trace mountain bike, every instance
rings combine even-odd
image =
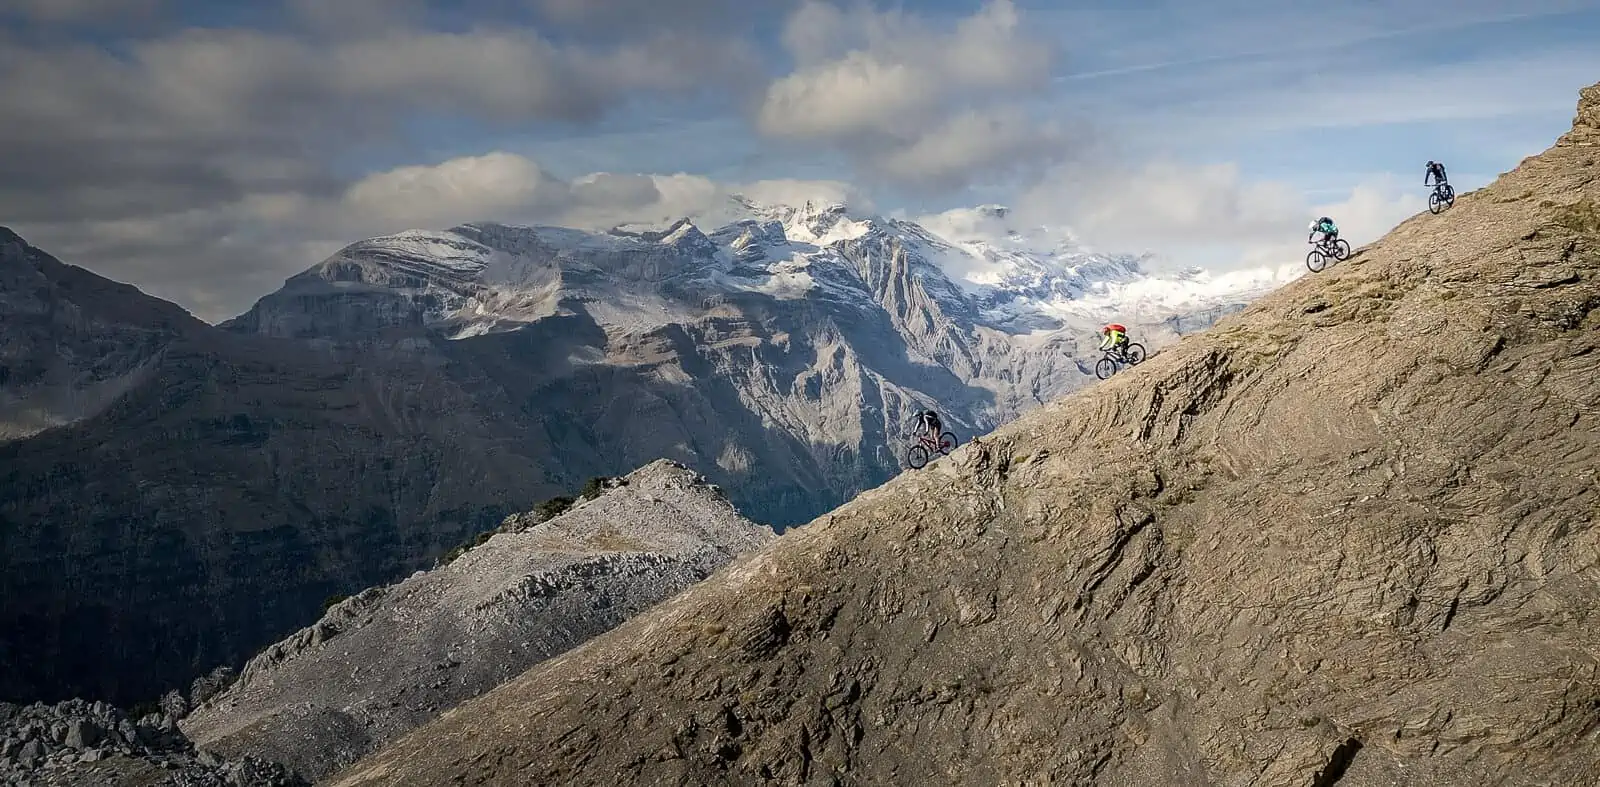
[[[1310,272],[1320,272],[1325,268],[1328,257],[1341,261],[1347,259],[1351,253],[1351,248],[1348,242],[1341,238],[1331,242],[1325,237],[1319,241],[1314,242],[1315,248],[1307,255],[1306,264]]]
[[[907,462],[912,469],[919,469],[926,465],[935,452],[941,455],[946,455],[957,446],[957,439],[953,432],[945,431],[940,434],[937,442],[925,432],[920,434],[915,438],[915,442],[907,449]]]
[[[1130,343],[1122,350],[1108,349],[1096,364],[1095,369],[1096,376],[1100,379],[1107,379],[1120,370],[1122,366],[1136,365],[1144,360],[1146,356],[1145,348],[1140,343]]]
[[[1436,184],[1428,199],[1429,210],[1433,214],[1437,215],[1445,209],[1453,206],[1455,194],[1452,187],[1447,183]]]

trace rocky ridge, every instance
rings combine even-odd
[[[465,704],[348,769],[333,784],[858,784],[1527,785],[1600,783],[1600,492],[1600,85],[1584,90],[1571,133],[1439,216],[1416,216],[1326,273],[1296,281],[1118,377],[1035,410],[916,472],[903,475],[734,563],[660,607]]]
[[[538,513],[513,516],[496,534],[442,566],[389,586],[372,588],[334,605],[320,621],[262,652],[245,666],[238,680],[200,705],[180,723],[184,731],[203,749],[230,757],[253,756],[284,764],[307,781],[319,779],[464,700],[479,695],[541,661],[609,629],[701,579],[733,557],[774,539],[773,531],[745,520],[705,478],[675,463],[659,461],[612,482],[611,488],[548,520]]]

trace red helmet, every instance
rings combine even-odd
[[[1128,333],[1126,327],[1120,324],[1113,323],[1105,325],[1103,332],[1116,331],[1124,333]]]

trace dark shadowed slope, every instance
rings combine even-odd
[[[662,607],[455,710],[349,770],[338,784],[1188,784],[1322,785],[1591,784],[1600,782],[1600,500],[1600,215],[1600,85],[1586,90],[1571,134],[1439,217],[1418,215],[1347,263],[1284,288],[1132,371],[1031,413],[919,473],[909,473],[737,562]]]
[[[152,359],[175,338],[207,327],[179,307],[144,294],[132,286],[111,281],[60,261],[31,246],[5,227],[0,227],[0,342],[0,442],[31,435],[49,427],[72,422],[96,414],[147,375]]]
[[[236,663],[317,616],[324,598],[401,577],[460,541],[577,484],[554,483],[545,476],[541,442],[530,438],[514,418],[490,423],[473,407],[496,393],[471,371],[376,348],[357,351],[312,351],[294,342],[230,334],[195,321],[175,306],[56,261],[7,233],[0,241],[1,402],[6,416],[31,407],[28,423],[55,426],[0,445],[0,700],[53,700],[76,696],[130,703],[148,700],[223,663]]]

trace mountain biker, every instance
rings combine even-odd
[[[913,439],[925,434],[937,443],[942,430],[942,422],[937,413],[931,409],[919,411],[914,417],[914,427],[912,433]]]
[[[1101,333],[1103,339],[1098,349],[1103,352],[1113,350],[1119,354],[1123,352],[1129,343],[1126,326],[1114,323],[1103,326]]]
[[[1430,185],[1429,180],[1432,178],[1434,186],[1442,186],[1447,185],[1447,178],[1445,170],[1442,164],[1431,160],[1427,162],[1424,183],[1425,187]]]
[[[1308,242],[1314,242],[1317,233],[1322,233],[1324,242],[1331,243],[1338,239],[1339,230],[1331,218],[1324,216],[1312,223],[1310,227],[1310,234],[1308,237]]]

